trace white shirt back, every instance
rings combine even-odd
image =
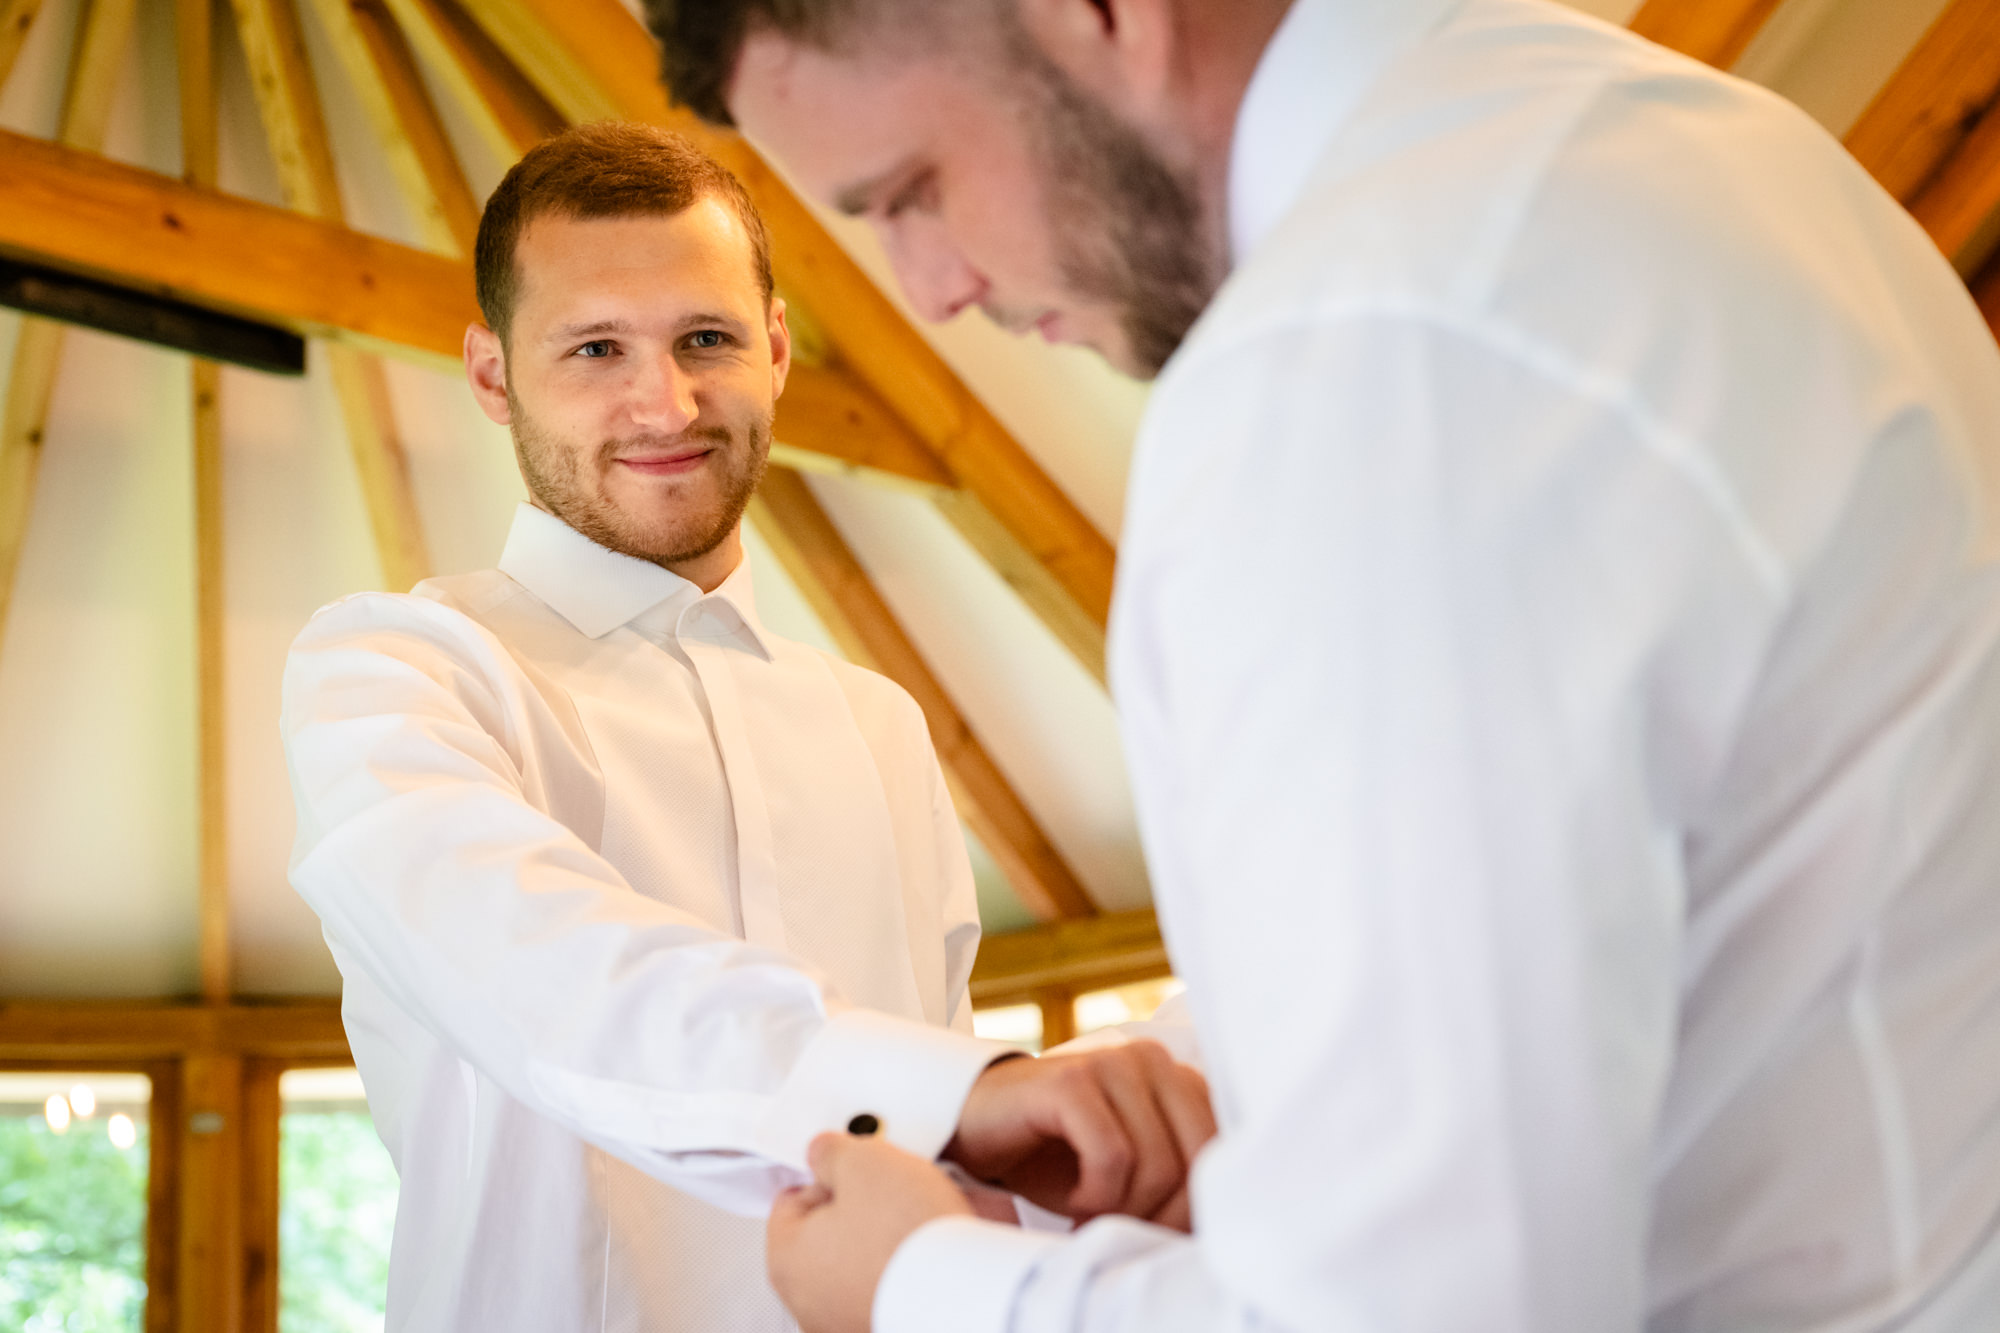
[[[1815,125],[1776,98],[1541,0],[1298,0],[1261,64],[1237,125],[1229,200],[1237,269],[1158,383],[1140,436],[1121,550],[1111,661],[1156,896],[1215,1089],[1224,1133],[1196,1168],[1194,1241],[1109,1219],[1066,1241],[996,1239],[969,1222],[934,1223],[900,1250],[876,1305],[879,1330],[940,1328],[946,1286],[990,1295],[976,1328],[1397,1330],[1401,1333],[1860,1333],[1924,1314],[1944,1333],[1990,1329],[2000,1304],[2000,686],[2000,570],[1984,555],[1983,462],[2000,449],[2000,352],[1957,278],[1917,226]],[[1952,1282],[1989,1284],[1945,1315]]]

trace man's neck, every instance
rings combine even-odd
[[[675,562],[659,561],[662,567],[694,584],[705,594],[713,592],[739,567],[744,557],[739,523],[719,545],[709,552],[688,560]]]
[[[1180,100],[1186,111],[1183,125],[1194,152],[1195,179],[1210,236],[1226,247],[1230,158],[1239,111],[1263,55],[1295,0],[1184,0],[1177,6]]]

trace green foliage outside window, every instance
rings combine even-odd
[[[41,1115],[0,1115],[0,1328],[27,1333],[136,1333],[142,1326],[145,1293],[144,1270],[148,1129],[140,1123],[135,1146],[121,1151],[108,1140],[101,1120],[76,1122],[66,1134],[53,1133]]]
[[[382,1333],[390,1238],[399,1186],[389,1158],[365,1112],[287,1111],[281,1119],[280,1276],[280,1333]]]

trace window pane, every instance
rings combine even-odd
[[[1042,1013],[1038,1004],[1018,1004],[975,1010],[973,1018],[976,1035],[984,1039],[1009,1043],[1031,1052],[1040,1050],[1042,1043]]]
[[[1120,1023],[1149,1020],[1165,1000],[1185,988],[1178,980],[1170,976],[1079,995],[1074,1006],[1078,1036]]]
[[[369,1118],[359,1079],[353,1069],[287,1071],[281,1076],[279,1296],[281,1333],[382,1333],[390,1242],[398,1189],[396,1174]]]
[[[0,1072],[0,1327],[31,1333],[139,1333],[143,1320],[150,1080],[139,1074]]]

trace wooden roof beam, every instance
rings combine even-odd
[[[335,224],[345,222],[329,137],[292,0],[232,0],[266,135],[286,199],[292,208]],[[383,581],[392,591],[404,591],[429,575],[429,565],[406,458],[397,430],[383,369],[373,357],[348,346],[330,344],[327,351],[338,400],[362,486]]]
[[[1634,33],[1722,69],[1732,67],[1780,5],[1781,0],[1647,0],[1629,24]]]
[[[983,555],[1002,560],[1002,576],[1097,678],[1103,679],[1103,632],[1110,602],[1115,550],[870,280],[779,177],[741,136],[717,131],[669,104],[659,82],[655,47],[639,22],[615,0],[481,0],[474,12],[493,40],[573,123],[610,117],[644,121],[682,131],[742,178],[771,228],[778,286],[825,330],[839,366],[852,372],[895,410],[965,494],[944,512]]]
[[[0,87],[4,87],[37,16],[44,4],[44,0],[0,0]]]
[[[2000,255],[1996,255],[1988,264],[1985,271],[1973,280],[1972,290],[1982,312],[1995,333],[1996,337],[2000,337]]]
[[[314,0],[323,24],[364,107],[379,142],[430,248],[462,257],[471,257],[481,211],[418,69],[413,51],[382,0]]]
[[[60,364],[65,329],[62,325],[31,317],[21,320],[0,416],[0,642],[4,640],[8,612],[32,510],[49,409]],[[101,148],[115,92],[116,77],[131,38],[137,0],[83,0],[57,138],[67,148],[94,152]]]
[[[406,38],[475,124],[494,156],[506,163],[518,158],[537,142],[564,129],[564,119],[498,49],[484,31],[454,0],[384,0]]]
[[[1909,207],[1963,272],[1974,272],[1992,248],[1995,215],[2000,212],[2000,82],[2000,0],[1954,0],[1866,110],[1845,139],[1849,150],[1891,193]]]
[[[986,846],[1024,904],[1040,920],[1074,919],[1097,914],[1094,903],[997,766],[908,636],[802,477],[786,468],[772,468],[751,504],[749,516],[843,651],[852,660],[882,672],[907,690],[921,707],[960,814]]]

